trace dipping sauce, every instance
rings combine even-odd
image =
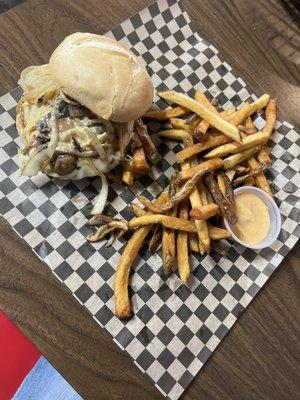
[[[257,244],[263,241],[267,235],[270,227],[270,220],[268,207],[256,194],[249,192],[243,192],[235,196],[236,212],[238,219],[238,223],[234,225],[231,225],[232,230],[237,237],[242,241],[249,244]]]

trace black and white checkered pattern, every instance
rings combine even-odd
[[[193,272],[188,286],[181,285],[176,274],[167,279],[163,275],[160,255],[152,255],[144,248],[136,262],[130,285],[130,292],[135,316],[127,322],[118,320],[114,315],[113,292],[113,282],[116,265],[126,242],[118,242],[112,247],[106,247],[104,243],[88,243],[85,238],[88,231],[85,224],[91,208],[91,201],[99,191],[99,179],[85,179],[81,181],[65,182],[39,175],[30,179],[19,175],[17,147],[23,146],[14,125],[16,103],[21,94],[18,88],[0,98],[0,212],[16,231],[48,265],[54,273],[92,314],[96,321],[110,332],[117,344],[129,354],[140,369],[149,375],[159,390],[165,395],[174,400],[180,396],[234,323],[297,241],[300,233],[299,222],[299,153],[298,136],[292,126],[286,122],[278,122],[272,141],[273,166],[268,176],[273,183],[282,218],[282,229],[279,237],[271,248],[255,251],[235,244],[230,248],[228,259],[214,253],[203,257],[191,257]],[[220,96],[222,106],[240,105],[241,101],[257,98],[249,93],[243,80],[234,76],[230,67],[219,55],[217,50],[198,36],[181,4],[173,0],[159,0],[111,31],[108,35],[124,41],[147,63],[155,88],[159,90],[170,88],[193,94],[195,88],[203,90],[210,95]],[[178,151],[178,143],[164,141],[158,145],[162,160],[152,169],[151,176],[142,177],[136,186],[136,191],[156,196],[167,183],[167,178],[173,173],[174,151]],[[132,217],[128,205],[135,197],[128,188],[111,185],[109,213],[127,218]],[[255,122],[259,128],[265,123],[260,115]]]

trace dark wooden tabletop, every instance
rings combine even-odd
[[[163,398],[155,387],[134,365],[131,359],[117,347],[107,332],[101,328],[52,275],[50,271],[15,234],[2,218],[0,222],[0,306],[33,342],[48,359],[85,399],[158,399]],[[299,268],[300,246],[298,245],[283,262],[265,287],[254,300],[185,393],[183,399],[223,400],[258,399],[297,399],[300,391],[299,344],[300,275]],[[290,13],[285,2],[277,0],[201,0],[182,0],[197,28],[199,34],[217,47],[229,63],[257,95],[267,92],[278,98],[280,116],[299,127],[299,90],[300,38],[297,12]],[[29,65],[46,63],[52,51],[65,36],[76,31],[87,31],[103,33],[149,4],[149,0],[27,0],[18,6],[0,14],[0,96],[15,87],[21,70]]]

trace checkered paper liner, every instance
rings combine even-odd
[[[91,209],[91,201],[99,191],[99,178],[71,182],[53,179],[41,174],[32,178],[20,176],[17,148],[23,146],[14,125],[16,103],[22,93],[19,87],[0,98],[0,212],[15,230],[82,304],[89,310],[97,322],[108,330],[117,344],[133,358],[136,365],[152,379],[158,389],[166,396],[174,400],[178,398],[204,364],[236,320],[262,287],[299,238],[299,154],[298,135],[288,122],[278,121],[271,142],[273,163],[268,176],[273,185],[282,218],[282,230],[278,238],[271,248],[255,251],[235,244],[230,247],[228,257],[224,258],[217,254],[190,257],[193,272],[188,285],[182,285],[175,274],[166,279],[163,274],[160,254],[151,255],[146,247],[141,251],[132,273],[130,288],[134,317],[128,321],[121,321],[114,316],[113,282],[116,265],[126,243],[122,241],[108,248],[104,242],[91,244],[85,238],[89,230],[85,225]],[[128,44],[134,52],[145,60],[156,90],[173,89],[193,94],[195,88],[202,90],[211,96],[219,96],[223,107],[237,106],[246,99],[255,100],[255,96],[249,92],[241,78],[235,77],[230,66],[223,60],[214,47],[198,36],[181,4],[173,0],[160,0],[113,29],[108,35]],[[155,196],[165,187],[174,169],[175,153],[181,148],[176,142],[165,141],[157,144],[161,157],[149,176],[142,177],[136,185],[135,190],[151,197]],[[111,184],[108,213],[127,219],[132,216],[129,205],[136,197],[128,188]],[[260,115],[255,122],[260,129],[265,122]]]

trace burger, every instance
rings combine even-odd
[[[34,176],[40,171],[50,176],[62,179],[80,179],[85,177],[100,176],[104,179],[103,174],[107,173],[124,159],[127,149],[134,137],[134,124],[151,106],[153,99],[153,87],[149,76],[141,60],[122,44],[110,38],[88,33],[75,33],[65,38],[50,57],[49,64],[28,67],[21,74],[19,83],[23,90],[23,94],[17,106],[16,126],[19,134],[23,140],[24,146],[19,152],[21,175]]]

